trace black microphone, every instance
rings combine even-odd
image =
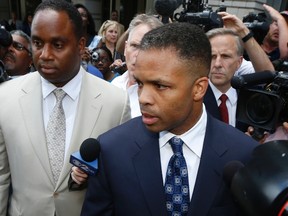
[[[89,175],[95,175],[98,169],[98,162],[97,158],[99,157],[100,149],[100,145],[97,139],[91,138],[87,138],[89,139],[84,140],[80,147],[80,151],[73,153],[70,157],[70,163],[79,168],[83,171]]]
[[[154,6],[155,10],[158,14],[162,16],[162,22],[164,23],[168,23],[169,21],[169,16],[172,15],[175,10],[180,6],[179,1],[175,0],[155,0],[154,2]]]
[[[231,86],[236,89],[239,89],[243,87],[247,87],[256,85],[261,84],[269,83],[273,81],[277,75],[278,74],[277,72],[267,71],[263,71],[259,72],[256,72],[251,74],[247,74],[238,76],[234,76],[231,80]]]
[[[224,167],[223,172],[223,179],[226,184],[230,189],[231,185],[233,178],[238,171],[242,168],[244,167],[243,163],[242,163],[239,161],[232,161],[228,162]]]
[[[252,216],[260,215],[263,216],[288,216],[288,165],[287,167],[288,159],[288,140],[276,140],[274,141],[270,141],[256,147],[253,151],[251,160],[244,167],[237,171],[232,180],[230,189],[235,201],[243,212],[243,215]]]
[[[11,34],[6,30],[0,27],[0,45],[2,45],[4,47],[8,47],[12,44],[13,40]]]

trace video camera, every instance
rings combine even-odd
[[[243,22],[246,26],[253,34],[256,41],[261,45],[264,38],[269,30],[269,24],[267,21],[267,17],[265,13],[260,13],[256,14],[252,12],[247,15],[243,17]]]
[[[197,25],[203,29],[206,32],[214,28],[216,28],[223,27],[223,23],[221,17],[216,13],[222,11],[226,11],[226,7],[225,6],[221,6],[215,11],[217,12],[213,12],[212,8],[207,4],[205,4],[199,0],[197,1],[188,0],[183,0],[183,11],[174,15],[175,20],[179,21],[180,22],[186,22]]]
[[[258,72],[253,74],[249,74],[240,76],[236,76],[232,78],[231,83],[232,87],[239,90],[236,117],[237,121],[253,126],[260,140],[265,131],[272,133],[274,133],[278,125],[282,125],[283,121],[288,121],[288,72],[283,71],[277,72],[264,71],[262,72]]]

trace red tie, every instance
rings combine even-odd
[[[220,113],[221,115],[222,121],[228,124],[229,124],[228,110],[226,104],[226,102],[228,98],[226,94],[222,94],[219,99],[221,100],[221,104],[219,106]]]

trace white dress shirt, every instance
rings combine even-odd
[[[65,113],[66,123],[66,129],[65,152],[65,157],[70,144],[76,114],[79,97],[82,81],[83,74],[85,71],[82,66],[78,74],[64,86],[61,88],[68,94],[64,97],[63,102],[63,108]],[[48,81],[41,77],[42,88],[43,100],[43,113],[44,125],[46,129],[49,120],[49,117],[56,103],[56,96],[52,93],[57,87]]]
[[[127,71],[120,76],[119,76],[113,79],[111,83],[116,86],[126,91],[127,91],[129,97],[131,113],[131,118],[133,118],[141,115],[140,107],[138,97],[138,84],[135,84],[128,87],[129,78],[129,74],[128,71]]]
[[[189,130],[183,134],[177,136],[177,137],[182,139],[184,143],[183,146],[183,154],[185,158],[188,170],[189,191],[190,199],[191,199],[193,192],[195,184],[200,162],[203,146],[204,139],[206,131],[207,119],[207,115],[204,103],[203,105],[203,111],[201,116],[198,122]],[[176,136],[168,131],[162,131],[159,135],[159,140],[160,154],[162,173],[163,181],[163,185],[165,185],[166,174],[169,161],[173,154],[173,151],[171,146],[168,142],[172,137]]]
[[[238,97],[237,92],[234,88],[230,87],[228,91],[224,94],[226,94],[228,98],[226,102],[227,110],[228,108],[229,124],[232,125],[234,128],[236,125],[236,119],[237,101]],[[209,79],[209,84],[213,92],[217,102],[218,108],[221,102],[220,97],[223,93],[218,90],[212,83]]]

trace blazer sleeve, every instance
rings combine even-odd
[[[101,157],[101,153],[100,152],[99,163],[99,172],[94,176],[89,176],[88,181],[88,187],[86,193],[86,194],[82,208],[81,216],[96,216],[94,215],[109,216],[114,215],[114,208],[112,200],[112,195],[108,184],[107,181],[105,172]]]

